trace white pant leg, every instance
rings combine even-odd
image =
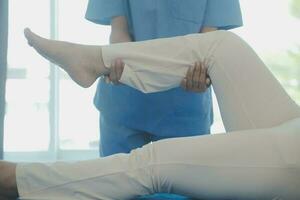
[[[95,160],[72,163],[37,164],[22,164],[17,166],[17,185],[21,199],[68,200],[93,200],[97,199],[106,200],[119,200],[133,199],[140,195],[149,194],[156,192],[171,192],[201,199],[215,199],[272,200],[276,198],[284,200],[298,200],[300,196],[300,133],[300,117],[274,128],[240,131],[226,134],[168,139],[155,142],[133,151],[129,154],[120,154]]]
[[[248,44],[235,34],[227,32],[226,36],[222,42],[215,49],[211,57],[212,62],[209,68],[209,73],[212,79],[213,86],[218,100],[223,121],[227,131],[231,131],[248,129],[267,128],[275,126],[292,119],[300,117],[300,108],[290,97],[258,56]]]
[[[161,91],[180,86],[179,84],[185,76],[189,67],[194,65],[195,61],[203,60],[209,56],[211,52],[210,52],[224,36],[223,31],[216,31],[210,34],[193,34],[171,38],[167,38],[144,41],[139,42],[119,43],[102,47],[102,55],[104,63],[108,68],[114,59],[121,58],[125,64],[125,68],[121,77],[121,82],[146,93]]]
[[[177,87],[185,76],[187,69],[197,61],[209,60],[209,73],[218,101],[226,130],[228,131],[271,127],[286,121],[300,116],[300,110],[296,103],[291,99],[252,49],[240,38],[231,32],[225,31],[216,31],[211,33],[201,34],[193,34],[185,36],[141,42],[113,44],[109,46],[103,47],[102,52],[104,62],[107,67],[115,58],[121,58],[126,65],[120,81],[144,92],[155,92]]]

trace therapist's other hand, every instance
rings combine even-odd
[[[210,78],[207,73],[207,68],[204,63],[200,62],[196,62],[195,65],[189,68],[185,78],[183,79],[181,83],[181,87],[188,91],[193,92],[205,92],[207,88],[211,85],[211,81]]]
[[[110,67],[110,71],[109,75],[106,76],[106,82],[109,83],[116,84],[120,84],[119,80],[120,80],[122,74],[124,69],[124,64],[121,59],[117,59],[112,62]]]

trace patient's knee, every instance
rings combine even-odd
[[[227,39],[225,40],[237,41],[241,41],[242,39],[241,37],[234,33],[230,31],[223,30],[219,30],[218,33],[218,37],[219,37],[224,40]]]

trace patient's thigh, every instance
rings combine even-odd
[[[300,117],[300,108],[287,93],[253,49],[242,39],[236,35],[229,32],[222,33],[226,35],[223,40],[215,49],[211,55],[211,63],[209,66],[209,74],[211,78],[218,102],[224,125],[227,131],[245,130],[250,129],[270,128],[292,119]]]

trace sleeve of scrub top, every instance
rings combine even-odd
[[[238,27],[243,25],[241,10],[239,0],[208,0],[207,3],[206,11],[203,26],[217,27],[217,28],[226,30]]]
[[[110,25],[111,21],[112,18],[116,16],[126,16],[127,12],[127,0],[89,0],[89,1],[85,17],[88,20],[98,24],[106,25]]]

